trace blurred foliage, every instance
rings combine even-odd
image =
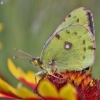
[[[31,70],[37,73],[38,69],[29,63],[29,60],[31,59],[16,59],[18,60],[13,59],[13,56],[19,55],[23,56],[24,55],[20,53],[15,51],[12,49],[16,47],[30,54],[35,56],[39,56],[43,45],[50,35],[62,21],[66,16],[68,14],[74,9],[82,6],[88,9],[92,12],[94,16],[95,28],[96,37],[97,47],[97,51],[96,62],[93,67],[93,74],[95,77],[100,76],[99,60],[100,58],[100,38],[99,40],[100,34],[99,35],[100,29],[100,27],[99,29],[100,23],[100,10],[99,12],[100,6],[100,0],[0,0],[0,2],[3,2],[3,4],[0,4],[0,22],[2,25],[1,29],[0,30],[0,75],[2,75],[4,79],[13,84],[14,85],[16,85],[18,81],[12,76],[7,67],[7,59],[10,58],[11,58],[16,65],[21,67],[24,71]]]

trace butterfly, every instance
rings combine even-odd
[[[95,34],[94,29],[94,25],[92,13],[88,10],[86,10],[83,6],[72,11],[63,21],[51,35],[44,45],[40,55],[40,57],[38,57],[34,58],[34,57],[28,54],[26,54],[32,58],[31,63],[41,68],[41,71],[37,73],[40,74],[46,72],[51,74],[56,70],[57,72],[74,71],[80,71],[85,69],[91,66],[92,66],[95,61],[96,49]]]

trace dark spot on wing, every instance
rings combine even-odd
[[[96,50],[97,49],[92,46],[88,46],[88,49],[92,50]]]
[[[70,34],[71,33],[67,30],[66,29],[66,33]]]
[[[57,34],[54,36],[59,39],[61,37],[59,36],[61,35]]]
[[[86,52],[86,48],[85,47],[83,48],[84,52]]]
[[[72,43],[67,41],[65,41],[64,46],[65,49],[68,50],[72,48]]]
[[[94,24],[93,26],[94,22],[93,24],[93,19],[92,15],[90,11],[87,12],[89,22],[88,25],[90,28],[90,30],[94,36]]]
[[[79,19],[78,19],[75,21],[79,22]]]
[[[71,17],[71,14],[69,14],[68,17]]]
[[[85,44],[85,40],[83,40],[83,44]]]
[[[73,33],[77,35],[77,33],[75,32]]]

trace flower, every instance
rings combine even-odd
[[[27,85],[31,88],[30,90],[25,87],[21,86],[19,82],[19,84],[17,88],[15,88],[11,86],[7,83],[1,79],[0,80],[0,97],[3,98],[16,98],[16,99],[20,98],[26,100],[100,100],[100,79],[96,79],[92,78],[91,72],[90,70],[88,74],[87,75],[85,71],[67,71],[63,73],[55,73],[54,75],[45,73],[41,78],[38,76],[35,77],[35,73],[28,71],[27,73],[23,72],[21,68],[15,66],[13,62],[9,59],[8,60],[8,67],[11,73],[21,82]]]
[[[90,70],[90,74],[89,72],[87,75],[85,71],[79,72],[81,71],[74,71],[70,72],[66,71],[68,72],[62,73],[64,79],[56,78],[54,77],[56,76],[49,75],[45,77],[48,77],[49,81],[55,85],[58,90],[63,86],[68,83],[72,84],[75,88],[77,91],[78,100],[100,100],[100,80],[99,78],[97,79],[92,78],[91,72]]]
[[[0,23],[0,34],[4,28],[4,27],[3,23]],[[0,51],[2,48],[2,42],[0,42]]]
[[[16,99],[20,98],[26,100],[77,100],[77,92],[73,85],[69,84],[64,85],[60,90],[59,88],[59,92],[55,85],[53,85],[53,83],[48,80],[47,75],[46,76],[44,75],[40,80],[40,76],[39,78],[37,75],[35,80],[34,73],[30,71],[29,71],[26,73],[25,73],[20,69],[22,68],[17,67],[17,69],[13,62],[9,59],[8,60],[8,67],[11,73],[18,79],[22,82],[29,86],[32,89],[30,90],[29,90],[25,87],[21,86],[17,88],[15,88],[11,86],[7,83],[1,79],[0,80],[0,97],[3,98],[16,98]],[[31,91],[32,90],[34,91]]]
[[[3,23],[0,23],[0,33],[2,31],[4,27]]]

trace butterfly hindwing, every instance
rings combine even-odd
[[[55,34],[55,35],[52,39],[52,41],[50,41],[48,46],[47,47],[43,52],[41,57],[40,58],[40,59],[43,63],[45,68],[46,67],[50,66],[56,68],[59,72],[67,70],[81,70],[86,68],[87,67],[91,66],[93,64],[95,56],[95,38],[91,31],[82,25],[78,24],[76,25],[71,25],[61,30]]]

